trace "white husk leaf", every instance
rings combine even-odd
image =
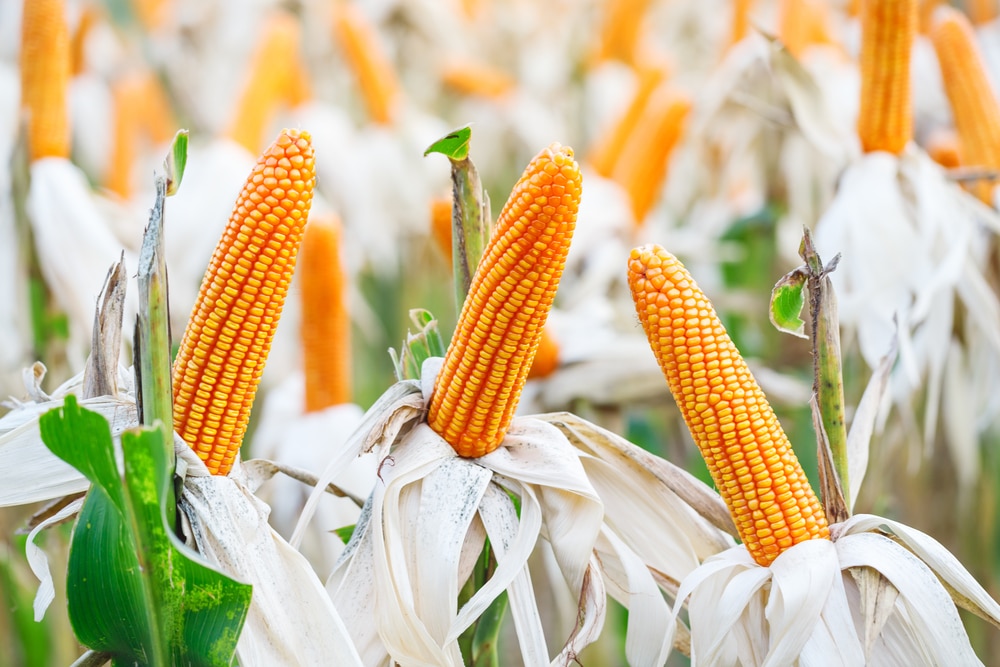
[[[45,552],[35,544],[35,539],[41,531],[56,523],[64,520],[78,512],[82,507],[85,498],[80,498],[64,506],[60,511],[36,525],[28,534],[25,546],[25,552],[27,560],[32,571],[40,582],[33,604],[34,620],[39,623],[44,616],[46,609],[54,599],[55,594],[53,581]]]
[[[269,508],[242,484],[238,465],[228,476],[212,476],[187,446],[182,443],[175,450],[189,465],[178,505],[188,521],[184,525],[201,555],[230,575],[253,586],[253,596],[244,627],[237,646],[237,656],[241,665],[312,664],[363,665],[337,611],[309,563],[299,552],[289,546],[267,523]]]
[[[57,388],[51,397],[38,395],[41,401],[15,402],[13,410],[0,419],[0,507],[43,501],[89,489],[89,482],[80,472],[51,453],[42,441],[39,426],[39,418],[47,412],[62,405],[65,395],[81,391],[82,373]],[[79,401],[81,407],[98,413],[108,420],[113,437],[117,439],[122,431],[139,424],[134,399],[124,393],[120,397],[102,396]]]

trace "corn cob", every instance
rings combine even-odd
[[[100,17],[98,9],[91,5],[85,5],[75,28],[72,33],[70,49],[71,75],[75,76],[83,73],[86,68],[86,41],[92,29],[97,23]]]
[[[356,5],[351,3],[338,3],[334,10],[334,32],[336,40],[340,43],[346,60],[357,80],[369,116],[375,123],[388,124],[392,122],[399,95],[399,85],[394,71],[378,40],[375,29]]]
[[[297,20],[287,12],[278,11],[268,18],[264,34],[249,68],[247,80],[236,108],[236,113],[226,135],[254,154],[260,150],[261,142],[280,105],[295,106],[309,97],[308,80],[299,56],[300,28]]]
[[[479,457],[496,449],[504,438],[515,411],[561,277],[575,224],[581,193],[581,175],[571,149],[554,143],[539,153],[529,164],[505,204],[472,282],[433,392],[427,423],[464,457]]]
[[[731,26],[731,44],[735,44],[743,40],[747,36],[749,25],[749,14],[753,3],[752,0],[733,0],[733,12]]]
[[[312,412],[348,402],[352,399],[351,354],[351,324],[346,295],[347,280],[341,260],[341,230],[339,220],[332,217],[313,218],[309,223],[304,237],[299,271],[302,305],[301,333],[305,375],[305,412]]]
[[[214,252],[174,364],[173,374],[175,430],[199,455],[213,474],[227,475],[238,452],[247,426],[250,410],[291,279],[310,206],[316,176],[311,138],[306,132],[286,129],[259,159],[240,194],[223,235]]]
[[[509,93],[515,86],[515,81],[509,74],[488,64],[480,62],[474,62],[462,59],[447,62],[441,69],[441,79],[443,84],[452,90],[463,95],[483,97],[493,99],[500,99]]]
[[[926,140],[925,150],[930,158],[945,168],[958,168],[962,163],[960,139],[955,131],[948,129],[937,129],[930,133]]]
[[[998,8],[996,0],[969,0],[967,7],[967,11],[971,22],[975,25],[981,25],[992,21],[998,17]]]
[[[821,0],[781,0],[779,8],[778,38],[792,55],[800,58],[808,46],[835,43],[829,26],[830,18],[826,4]]]
[[[555,337],[551,335],[548,327],[542,329],[539,344],[528,374],[528,379],[537,379],[546,377],[550,375],[559,367],[560,359],[560,347]]]
[[[29,156],[32,161],[46,157],[68,158],[70,151],[70,134],[67,90],[71,67],[70,41],[63,0],[32,0],[24,3],[22,22],[20,71],[21,75],[22,107],[27,110]]]
[[[591,149],[588,161],[597,173],[606,178],[611,178],[629,136],[640,131],[639,122],[653,94],[665,79],[668,72],[667,68],[662,66],[643,67],[639,72],[637,89],[629,105],[622,116],[612,125],[609,132],[597,141]]]
[[[624,146],[612,176],[629,194],[636,224],[641,224],[656,202],[667,175],[670,154],[683,133],[685,122],[691,107],[690,98],[664,84],[655,92]]]
[[[598,53],[599,60],[617,59],[629,64],[633,64],[641,38],[641,32],[649,4],[649,0],[606,0],[604,4],[605,12],[604,22],[601,27],[600,42]]]
[[[124,198],[130,197],[132,188],[131,177],[140,143],[147,138],[154,143],[162,143],[170,138],[174,123],[171,117],[169,103],[156,77],[149,71],[127,73],[113,85],[114,127],[111,154],[105,178],[106,188]]]
[[[933,21],[933,16],[939,6],[944,5],[944,0],[920,0],[919,10],[918,27],[921,34],[926,35],[930,32]],[[854,0],[859,2],[861,0]]]
[[[450,267],[452,259],[452,233],[452,194],[447,195],[433,198],[430,204],[431,233],[435,243],[446,259]]]
[[[156,29],[164,24],[170,8],[170,4],[169,0],[133,0],[132,5],[135,12],[140,21],[146,30],[151,31]]]
[[[917,29],[918,15],[917,0],[863,0],[861,8],[862,45],[861,50],[861,94],[857,130],[864,152],[883,151],[899,155],[910,140],[913,132],[910,58]]]
[[[660,246],[648,245],[633,250],[629,258],[628,279],[637,313],[674,397],[720,491],[729,508],[745,545],[758,564],[768,566],[782,551],[804,540],[830,537],[825,514],[769,404],[709,302],[682,264]]]
[[[1000,105],[995,91],[989,80],[982,56],[976,44],[972,26],[962,13],[947,7],[940,7],[935,14],[931,36],[940,64],[945,90],[949,100],[960,140],[963,165],[1000,169]],[[983,202],[992,203],[993,183],[980,182],[970,188]]]

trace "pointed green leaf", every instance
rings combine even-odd
[[[807,337],[804,332],[804,321],[799,317],[805,304],[804,289],[807,277],[801,269],[797,269],[782,277],[772,290],[769,312],[769,316],[772,323],[778,330],[803,338]]]
[[[166,181],[166,196],[175,195],[180,186],[186,166],[189,132],[185,129],[181,129],[176,133],[172,143],[171,150],[164,161],[164,166]]]
[[[425,151],[424,156],[434,153],[439,153],[444,155],[451,160],[464,160],[468,157],[471,134],[471,126],[467,125],[463,127],[453,131],[430,145]]]
[[[126,431],[121,437],[125,476],[119,477],[109,425],[100,415],[79,407],[74,396],[68,396],[63,406],[44,415],[39,422],[43,440],[56,455],[79,468],[93,484],[74,529],[68,568],[68,613],[78,639],[91,649],[111,653],[116,664],[225,666],[231,663],[250,601],[251,587],[237,582],[212,568],[169,531],[165,509],[172,494],[172,473],[163,449],[162,425]]]

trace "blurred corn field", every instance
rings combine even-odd
[[[558,142],[579,166],[566,189],[581,188],[575,229],[553,226],[538,243],[554,248],[573,236],[564,268],[550,269],[548,251],[524,261],[555,278],[521,304],[511,327],[528,333],[482,344],[531,354],[535,367],[505,374],[507,361],[476,368],[449,351],[443,376],[472,392],[433,403],[428,424],[443,437],[485,438],[459,419],[488,419],[492,450],[517,414],[571,411],[714,484],[636,316],[626,272],[632,247],[656,242],[681,259],[701,285],[773,407],[814,490],[822,489],[810,405],[814,373],[809,341],[780,331],[767,318],[774,283],[798,266],[802,230],[810,229],[824,261],[842,257],[830,276],[839,301],[845,410],[848,424],[883,356],[898,348],[853,509],[901,522],[937,538],[996,599],[1000,594],[1000,229],[996,183],[1000,166],[1000,3],[991,0],[620,0],[0,0],[0,377],[1,417],[82,373],[93,341],[94,310],[110,265],[123,258],[127,275],[121,364],[133,364],[139,258],[159,171],[178,129],[190,132],[186,173],[164,216],[174,368],[174,429],[201,454],[226,435],[232,447],[210,454],[224,475],[236,457],[281,460],[320,476],[332,454],[296,419],[344,405],[342,441],[397,377],[399,352],[421,321],[412,309],[433,313],[445,347],[458,327],[471,360],[490,295],[507,283],[495,276],[462,329],[452,239],[452,189],[470,160],[484,192],[487,232],[524,171],[539,150]],[[84,651],[67,618],[66,571],[72,526],[66,522],[40,536],[54,576],[55,600],[37,623],[32,608],[38,583],[25,557],[25,536],[47,503],[0,503],[0,666],[71,665]],[[252,317],[226,337],[233,310],[216,319],[198,297],[248,272],[234,250],[213,251],[223,233],[247,242],[255,256],[292,257],[280,280],[260,274],[259,300],[243,304]],[[254,388],[234,392],[217,429],[199,406],[204,367],[222,340],[226,361],[240,367],[249,349]],[[339,497],[300,547],[325,583],[349,536],[330,531],[358,523],[358,506]],[[575,658],[588,666],[623,664],[629,611],[614,603],[600,638]],[[309,493],[276,478],[258,494],[272,505],[271,524],[288,539]],[[962,619],[979,658],[1000,655],[1000,629],[963,609]],[[472,128],[467,159],[424,153],[436,140],[465,125]],[[279,155],[271,145],[285,128],[301,128],[310,146]],[[508,618],[499,636],[502,664],[518,664],[517,635]],[[3,439],[9,431],[0,420],[0,487],[14,478]],[[343,473],[336,483],[363,502],[371,490]],[[532,210],[530,201],[497,222],[498,234]],[[215,394],[226,394],[239,371],[225,367]],[[548,298],[552,309],[538,328],[533,309]],[[475,379],[500,378],[481,397]],[[566,614],[555,596],[541,614]],[[506,408],[491,400],[516,385]],[[200,287],[206,273],[219,276],[215,288]],[[456,416],[455,401],[480,409]],[[244,226],[262,220],[272,225],[261,233]],[[497,257],[516,245],[501,238]],[[690,664],[675,651],[667,664]]]

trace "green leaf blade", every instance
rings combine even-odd
[[[471,126],[467,125],[463,127],[453,131],[431,144],[424,152],[424,156],[434,153],[439,153],[454,161],[464,160],[468,157],[471,134]]]
[[[91,649],[110,653],[114,664],[230,666],[251,599],[252,587],[235,581],[205,563],[198,554],[186,547],[169,528],[165,507],[172,506],[172,462],[163,454],[163,424],[123,432],[124,479],[118,474],[114,459],[114,448],[108,424],[100,415],[80,408],[71,396],[66,405],[42,416],[43,438],[55,454],[68,453],[68,463],[99,461],[92,489],[85,502],[73,533],[68,570],[68,596],[70,620],[78,639]]]
[[[804,288],[806,284],[807,276],[801,270],[797,269],[782,277],[775,286],[772,291],[769,309],[769,316],[772,323],[778,330],[787,333],[806,339],[805,324],[800,315],[805,305],[805,299]]]

